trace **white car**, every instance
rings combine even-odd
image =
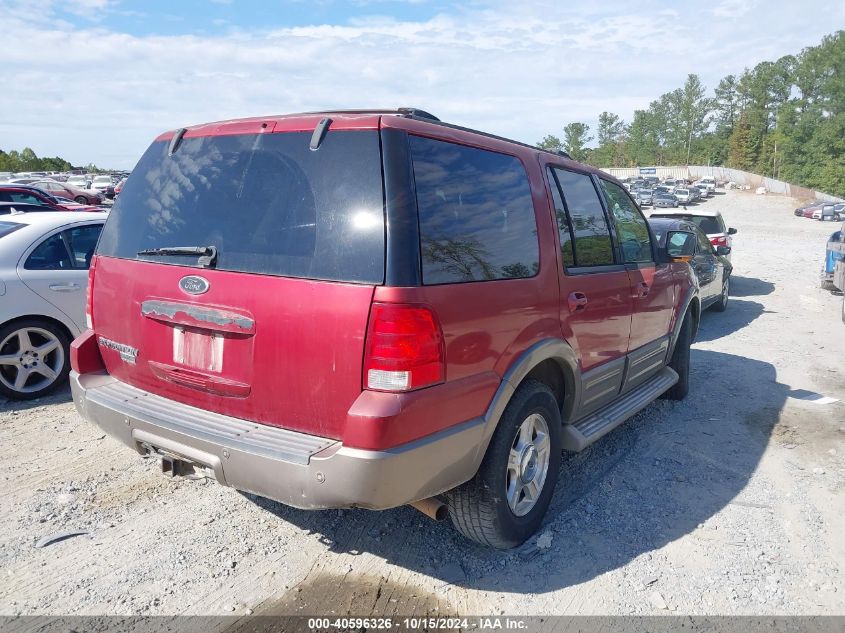
[[[100,175],[95,177],[91,183],[90,188],[103,192],[114,185],[112,177],[108,175]]]
[[[84,175],[70,175],[66,181],[67,184],[73,187],[84,189],[90,188],[91,181],[90,178]]]
[[[649,218],[670,218],[687,220],[697,225],[707,236],[713,246],[727,246],[732,248],[732,236],[738,233],[736,229],[727,227],[720,212],[716,211],[675,209],[663,209],[652,213]],[[730,260],[730,254],[726,257]]]
[[[693,196],[688,188],[675,188],[673,193],[677,198],[679,203],[683,204],[687,204],[693,200]]]
[[[710,195],[714,195],[716,187],[716,181],[712,178],[706,177],[698,180],[695,184],[698,185],[706,185]]]
[[[0,396],[15,399],[32,399],[46,394],[64,381],[69,373],[69,347],[72,340],[84,330],[86,293],[89,266],[105,219],[104,214],[93,212],[47,212],[17,214],[0,216]]]

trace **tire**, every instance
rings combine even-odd
[[[502,416],[478,471],[473,479],[446,493],[449,515],[455,529],[466,537],[479,543],[497,549],[508,549],[518,546],[535,533],[540,526],[551,500],[559,471],[561,456],[561,422],[559,406],[550,388],[540,381],[526,380],[519,386]],[[540,433],[524,433],[525,427],[534,424],[535,432],[540,425],[536,417],[544,422],[548,441],[544,444],[540,439]],[[532,487],[535,491],[533,502],[529,497],[528,492]],[[536,447],[545,445],[545,452],[536,452]],[[529,435],[533,438],[531,442],[524,441]],[[524,483],[526,477],[531,477],[528,484]],[[530,468],[534,454],[534,469]],[[541,453],[547,459],[540,459]],[[539,476],[545,466],[545,473]]]
[[[86,204],[89,202],[88,201],[85,197],[80,195],[81,196],[76,196],[74,199],[76,203],[82,204]]]
[[[843,295],[842,307],[841,312],[842,321],[845,325],[845,292]]]
[[[683,400],[689,392],[690,347],[692,342],[692,320],[691,315],[687,313],[678,336],[672,356],[668,366],[674,370],[679,376],[678,382],[665,392],[662,397],[669,400],[678,401]]]
[[[832,281],[827,279],[823,279],[821,282],[821,289],[829,291],[831,291],[835,290],[835,287]]]
[[[714,312],[724,312],[728,306],[730,285],[730,276],[724,278],[720,299],[710,306],[710,310]]]
[[[70,339],[64,329],[52,322],[40,319],[23,319],[8,323],[0,327],[0,394],[10,399],[27,400],[38,398],[50,392],[65,382],[70,369]]]

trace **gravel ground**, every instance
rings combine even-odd
[[[583,453],[565,456],[553,503],[539,536],[513,552],[493,552],[463,540],[445,523],[435,523],[408,507],[380,513],[358,510],[311,512],[295,510],[203,480],[165,479],[153,460],[143,460],[76,416],[67,390],[31,404],[0,401],[2,529],[0,536],[0,613],[5,614],[471,614],[845,614],[843,486],[845,470],[845,327],[839,320],[840,298],[819,288],[818,275],[824,243],[833,225],[792,217],[794,199],[731,191],[705,203],[706,208],[719,208],[735,228],[733,298],[725,314],[705,313],[692,355],[691,392],[683,403],[658,402]],[[87,533],[37,548],[41,538],[66,531]],[[817,404],[813,393],[839,399],[839,403]]]

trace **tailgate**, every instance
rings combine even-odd
[[[338,439],[342,436],[347,411],[361,391],[363,347],[374,286],[229,272],[102,257],[98,258],[93,299],[95,328],[107,369],[116,379],[166,398],[230,416]],[[208,291],[196,296],[187,295],[179,286],[185,276],[200,276],[208,282]],[[135,358],[124,346],[138,350]]]

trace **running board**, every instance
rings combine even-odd
[[[602,409],[570,425],[563,426],[562,448],[573,451],[580,451],[596,441],[631,417],[639,412],[677,382],[679,378],[676,372],[668,367],[664,367],[660,372],[643,384],[630,391],[621,398]]]

